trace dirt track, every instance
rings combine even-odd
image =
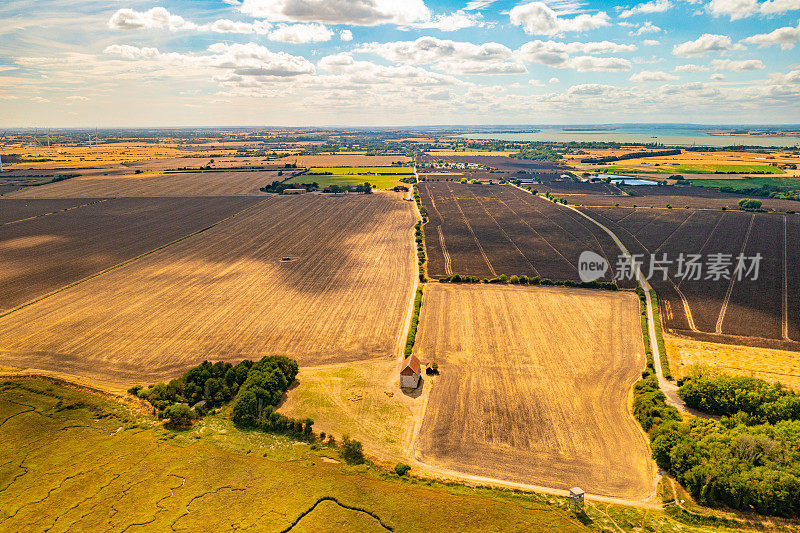
[[[653,469],[644,435],[628,411],[629,391],[644,364],[636,297],[628,294],[595,291],[498,286],[430,284],[426,289],[417,347],[422,360],[439,362],[442,375],[435,380],[416,448],[420,460],[430,465],[469,474],[557,488],[580,486],[589,493],[635,499],[647,498],[654,488]]]

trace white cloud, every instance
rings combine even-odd
[[[433,64],[435,69],[453,73],[461,71],[466,74],[490,74],[523,73],[527,71],[523,65],[513,57],[512,51],[506,46],[496,43],[486,43],[478,45],[473,43],[439,39],[434,37],[421,37],[414,41],[403,41],[384,43],[366,43],[355,50],[359,53],[373,53],[393,62],[415,65]]]
[[[646,46],[656,46],[660,44],[661,43],[657,40],[646,39],[642,41],[642,44]]]
[[[800,21],[796,27],[785,27],[779,28],[769,33],[763,34],[758,34],[744,39],[741,41],[750,44],[756,44],[764,46],[775,44],[779,44],[783,50],[787,50],[793,48],[795,44],[800,40]]]
[[[109,28],[117,30],[158,29],[168,29],[172,31],[176,31],[180,29],[196,29],[197,26],[193,23],[187,21],[182,17],[172,14],[166,9],[162,7],[155,7],[143,12],[139,12],[129,8],[120,9],[113,14],[107,23]]]
[[[579,56],[570,59],[567,64],[569,68],[575,69],[580,72],[607,71],[626,71],[631,69],[631,62],[623,58],[605,57]]]
[[[774,85],[777,84],[795,84],[800,85],[800,69],[799,69],[788,72],[787,74],[769,74],[769,83]]]
[[[674,69],[677,72],[688,72],[690,73],[707,71],[710,69],[707,67],[694,64],[686,64],[678,66]]]
[[[405,0],[401,1],[391,0],[243,0],[240,10],[244,13],[271,21],[292,22],[315,22],[333,24],[344,24],[366,26],[389,24],[406,25],[429,20],[432,15],[422,0]]]
[[[527,34],[552,35],[571,31],[575,32],[586,31],[610,25],[610,17],[604,12],[600,12],[593,15],[581,14],[569,19],[560,18],[558,13],[542,2],[536,1],[516,6],[509,13],[511,23],[522,27]]]
[[[412,24],[409,26],[420,29],[437,29],[444,32],[456,31],[471,27],[481,27],[486,25],[480,13],[475,14],[467,12],[463,10],[460,10],[450,14],[440,14],[435,16],[429,21]]]
[[[540,63],[555,68],[570,68],[582,71],[615,71],[630,70],[631,64],[628,60],[617,58],[596,58],[588,56],[571,57],[571,54],[599,54],[636,51],[637,47],[633,45],[627,45],[615,43],[608,41],[583,43],[579,42],[565,43],[560,42],[535,40],[522,45],[515,53],[522,61]]]
[[[559,83],[559,79],[555,77],[551,78],[550,77],[549,83],[551,84],[555,84]]]
[[[751,60],[735,61],[727,59],[716,59],[712,61],[712,67],[716,70],[726,70],[736,72],[743,72],[748,71],[763,70],[765,67],[761,60]]]
[[[619,16],[621,18],[627,18],[634,15],[643,14],[664,12],[672,7],[672,3],[668,0],[652,0],[652,1],[636,5],[633,8],[622,11]]]
[[[800,0],[768,0],[760,5],[759,9],[762,14],[780,14],[789,11],[800,10]]]
[[[189,66],[203,68],[222,69],[239,76],[274,77],[288,77],[311,74],[315,72],[314,66],[304,58],[283,52],[274,52],[253,42],[245,44],[217,43],[210,45],[204,54],[161,53],[157,48],[142,48],[126,45],[110,45],[102,53],[132,61],[158,61],[166,68],[185,67]]]
[[[635,82],[648,82],[671,81],[676,80],[679,78],[672,74],[662,71],[648,71],[646,70],[632,75],[628,80]]]
[[[710,76],[710,79],[716,81],[720,81],[725,80],[725,76],[724,75],[719,73],[715,73]]]
[[[451,76],[430,72],[424,69],[408,65],[396,66],[385,66],[366,61],[357,61],[350,55],[346,53],[341,53],[324,57],[318,63],[319,69],[338,75],[346,75],[350,83],[369,85],[377,83],[395,84],[409,82],[418,87],[429,86],[456,85],[462,84],[459,80]]]
[[[136,47],[128,45],[121,45],[115,44],[107,47],[103,50],[103,54],[119,56],[124,59],[130,60],[147,59],[152,59],[157,58],[161,55],[157,48],[145,47]]]
[[[489,6],[496,2],[498,0],[472,0],[467,3],[464,9],[470,11],[475,10],[479,10]]]
[[[89,99],[88,97],[82,96],[72,95],[74,96],[70,96],[66,97],[66,100],[73,101],[88,101]]]
[[[221,19],[207,25],[198,26],[197,29],[201,31],[210,31],[216,33],[256,34],[263,35],[268,33],[272,26],[269,22],[257,21],[253,23],[231,21],[227,19]]]
[[[745,49],[742,45],[733,45],[730,37],[722,35],[704,34],[694,41],[688,41],[673,47],[673,55],[682,55],[686,56],[697,55],[703,55],[709,52],[714,52]]]
[[[800,10],[800,0],[768,0],[759,4],[757,0],[711,0],[708,6],[708,11],[715,16],[729,16],[731,20],[735,20],[745,18],[758,13],[765,15],[781,14],[789,11]]]
[[[310,23],[308,24],[278,24],[278,28],[269,33],[269,39],[273,41],[291,43],[298,43],[321,42],[328,41],[333,37],[334,33],[325,26],[321,24]]]
[[[649,21],[645,21],[638,29],[629,31],[629,35],[634,36],[639,36],[648,33],[657,33],[661,31],[661,28],[655,25]]]
[[[340,39],[343,41],[352,41],[353,39],[353,34],[351,30],[345,29],[340,32]]]

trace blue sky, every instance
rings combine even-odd
[[[134,0],[5,0],[0,7],[0,123],[4,127],[122,126],[536,124],[635,122],[754,123],[800,123],[800,0],[653,0],[622,5],[596,1],[515,2],[503,0],[168,0],[157,2]]]

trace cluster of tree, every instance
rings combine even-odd
[[[542,278],[538,276],[530,277],[524,275],[518,276],[516,275],[508,276],[504,274],[494,278],[481,278],[474,276],[464,276],[457,274],[451,276],[439,278],[439,282],[448,283],[478,283],[501,284],[524,285],[561,286],[584,288],[593,288],[617,291],[619,286],[612,282],[595,281],[589,282],[582,282],[571,280],[552,280],[548,278]]]
[[[682,153],[681,149],[668,149],[670,150],[650,151],[644,151],[632,152],[615,156],[611,156],[588,158],[581,159],[580,163],[599,164],[624,160],[651,157],[659,157],[675,155],[679,155]]]
[[[146,400],[158,410],[162,411],[173,404],[184,404],[192,406],[204,401],[204,408],[209,409],[218,407],[231,400],[236,394],[240,386],[246,379],[249,361],[243,361],[235,366],[229,363],[222,362],[212,363],[206,361],[188,371],[182,376],[165,383],[154,384],[147,388],[136,386],[132,387],[128,392]]]
[[[297,183],[291,184],[281,181],[273,181],[271,184],[261,188],[261,192],[283,194],[286,189],[294,189],[303,188],[310,192],[318,189],[319,185],[317,182],[298,184]]]
[[[562,160],[561,154],[548,147],[527,147],[520,150],[519,152],[510,154],[510,157],[515,159],[539,161],[549,161],[558,162]]]
[[[757,211],[761,210],[762,206],[762,202],[759,200],[747,199],[743,199],[739,200],[738,204],[740,209],[747,211]]]
[[[547,199],[555,203],[560,203],[564,205],[568,205],[568,201],[564,198],[560,198],[553,195],[548,191],[546,191],[543,196]]]
[[[678,391],[691,407],[705,408],[726,414],[720,421],[697,418],[682,421],[676,409],[667,405],[665,395],[659,390],[656,377],[647,370],[635,387],[634,414],[650,437],[653,456],[659,467],[669,471],[701,504],[714,506],[723,505],[742,510],[753,510],[762,514],[792,517],[800,516],[800,422],[797,418],[796,395],[781,390],[765,382],[751,378],[742,379],[723,376],[711,379],[698,376],[685,380]]]
[[[764,184],[758,187],[752,187],[740,188],[725,186],[718,188],[721,192],[752,196],[764,198],[785,199],[792,200],[800,200],[800,190],[790,187],[788,187]]]
[[[326,192],[335,193],[333,194],[352,192],[368,194],[372,194],[372,187],[370,183],[364,182],[366,183],[358,185],[352,186],[341,186],[336,184],[332,184],[326,187],[325,190]]]
[[[146,400],[158,410],[161,418],[169,419],[171,426],[184,426],[191,423],[193,419],[212,409],[217,408],[236,398],[238,403],[244,391],[255,393],[258,406],[275,406],[296,377],[298,366],[294,360],[280,356],[269,356],[257,362],[245,360],[234,366],[230,363],[222,362],[211,363],[206,361],[188,371],[182,376],[167,383],[158,383],[146,388],[134,386],[128,392]]]
[[[715,415],[746,417],[743,421],[750,425],[765,423],[776,423],[783,420],[800,420],[800,394],[752,377],[723,375],[715,378],[709,378],[701,376],[683,381],[678,395],[691,407]]]
[[[282,397],[296,377],[298,370],[298,365],[294,360],[280,356],[270,356],[249,365],[247,374],[240,387],[233,406],[233,420],[235,424],[245,427],[260,427],[262,422],[282,424],[286,421],[272,416],[274,407],[278,405]]]

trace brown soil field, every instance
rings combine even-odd
[[[659,296],[665,329],[702,340],[795,350],[800,350],[800,306],[792,296],[799,286],[791,273],[800,269],[800,248],[795,241],[800,234],[800,219],[799,215],[732,211],[660,209],[599,208],[580,208],[616,233],[632,253],[642,255],[644,274],[649,274],[651,253],[672,262],[667,281],[658,270],[650,281]],[[680,255],[699,254],[706,265],[710,256],[718,253],[729,254],[732,264],[740,253],[749,258],[761,253],[758,280],[746,275],[742,280],[715,279],[704,269],[699,279],[683,279],[677,268]]]
[[[273,164],[280,163],[296,163],[298,167],[304,167],[308,168],[317,167],[367,167],[390,166],[395,162],[401,161],[405,164],[412,160],[409,157],[400,155],[381,155],[371,156],[360,154],[328,154],[324,155],[292,155],[279,160],[272,161]]]
[[[121,198],[97,201],[89,205],[7,225],[0,226],[0,312],[20,305],[108,268],[169,243],[194,232],[199,231],[264,199],[244,197],[194,198]],[[24,200],[31,205],[44,204],[43,209],[52,209],[51,205],[59,200]],[[0,207],[7,202],[19,202],[23,200],[0,200]]]
[[[0,365],[43,369],[128,385],[170,378],[207,359],[234,361],[277,354],[293,357],[303,366],[394,356],[412,295],[415,272],[411,234],[415,219],[411,203],[392,193],[329,198],[318,195],[272,198],[210,230],[70,288],[0,319]]]
[[[99,201],[98,199],[86,199],[78,198],[43,200],[21,199],[2,198],[0,201],[0,224],[6,224],[63,211]]]
[[[580,254],[587,249],[607,257],[613,269],[618,249],[611,239],[596,226],[578,214],[521,190],[508,185],[469,185],[447,182],[424,182],[419,185],[420,196],[430,218],[425,227],[425,243],[428,254],[428,272],[430,276],[440,278],[456,274],[490,278],[502,274],[536,276],[558,280],[578,280],[577,264]],[[610,280],[612,276],[609,271],[603,279]]]
[[[563,489],[579,486],[590,493],[635,499],[646,499],[655,488],[654,470],[645,436],[629,411],[630,390],[645,365],[637,299],[633,294],[582,290],[478,285],[464,286],[429,284],[425,293],[416,348],[422,361],[438,361],[441,374],[435,378],[416,448],[420,460],[433,466],[480,476]]]
[[[278,179],[277,172],[261,171],[223,172],[148,174],[100,177],[79,177],[42,186],[27,188],[4,196],[10,198],[67,198],[71,197],[86,198],[119,197],[198,196],[264,196],[258,189]]]
[[[722,373],[757,377],[770,382],[776,382],[796,390],[800,390],[800,358],[796,352],[790,351],[706,342],[680,336],[665,335],[665,343],[673,377],[677,378],[687,375],[693,366],[697,365],[716,370]]]

